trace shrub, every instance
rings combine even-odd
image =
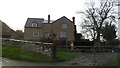
[[[42,42],[53,43],[53,39],[47,38],[49,39],[42,38],[44,39],[40,40]]]
[[[107,41],[108,46],[109,45],[118,45],[120,42],[118,39],[113,39],[109,41]]]
[[[8,35],[2,35],[3,38],[10,38],[12,36]]]
[[[83,39],[79,40],[76,40],[74,43],[74,45],[82,45],[89,46],[93,45],[93,41],[89,41],[88,39]]]

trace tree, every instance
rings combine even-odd
[[[80,41],[82,37],[82,34],[81,33],[77,33],[73,35],[75,35],[75,41]]]
[[[115,12],[114,5],[115,7],[115,2],[111,0],[110,1],[108,0],[103,0],[105,1],[101,0],[98,5],[98,2],[96,7],[95,2],[90,3],[86,10],[82,12],[79,12],[83,14],[84,14],[85,18],[84,19],[84,23],[83,21],[82,26],[84,33],[89,34],[91,35],[92,39],[94,42],[94,46],[100,46],[100,38],[101,30],[103,26],[103,25],[105,22],[106,21],[115,21]]]
[[[24,35],[25,34],[21,31],[23,30],[18,30],[14,31],[18,34],[18,39],[23,39]]]
[[[116,26],[115,25],[110,23],[109,25],[108,21],[102,29],[101,30],[103,31],[101,31],[103,38],[107,41],[109,41],[116,38],[117,37],[116,34]]]

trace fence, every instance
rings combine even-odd
[[[119,51],[120,48],[119,45],[111,45],[99,46],[86,46],[82,45],[80,46],[74,46],[74,49],[78,49],[82,51],[92,51],[93,49],[93,48],[97,51]]]

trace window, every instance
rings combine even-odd
[[[60,32],[60,38],[67,38],[67,32]]]
[[[33,32],[33,37],[39,37],[39,32]]]
[[[38,26],[37,23],[32,23],[32,27],[37,27]]]
[[[63,23],[65,24],[62,24],[62,29],[67,29],[67,24]]]
[[[47,32],[45,34],[45,39],[48,39],[50,34]]]

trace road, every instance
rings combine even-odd
[[[92,66],[94,61],[92,60],[94,59],[93,56],[94,58],[93,54],[89,53],[81,53],[84,55],[78,58],[73,59],[69,61],[54,63],[42,63],[28,62],[21,61],[8,59],[6,58],[2,58],[0,64],[2,64],[2,66]],[[96,56],[96,64],[94,65],[101,66],[105,63],[116,59],[118,58],[118,53],[98,53],[94,56]]]
[[[93,53],[82,53],[83,56],[69,61],[65,61],[69,63],[71,62],[73,65],[76,64],[76,65],[82,65],[82,66],[93,66],[93,64],[97,66],[103,66],[105,63],[110,62],[110,61],[117,60],[120,55],[119,53],[97,53],[95,54],[95,58],[94,58],[94,54]],[[94,60],[95,60],[95,61]],[[95,62],[95,63],[94,63]]]

